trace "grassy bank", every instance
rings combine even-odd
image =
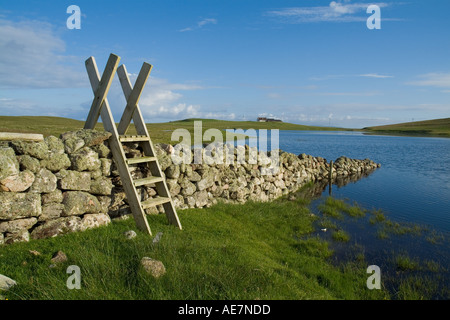
[[[181,231],[167,225],[165,216],[150,216],[149,220],[154,232],[163,232],[160,242],[154,246],[149,237],[139,232],[136,238],[129,240],[124,238],[123,232],[135,228],[134,220],[115,221],[107,227],[55,238],[0,247],[0,272],[16,280],[18,284],[3,295],[9,299],[236,299],[380,299],[388,297],[386,290],[368,290],[366,286],[366,264],[362,258],[338,267],[332,265],[329,260],[332,254],[327,242],[314,235],[313,217],[305,205],[305,200],[292,201],[280,200],[269,203],[247,203],[243,205],[230,205],[220,204],[207,209],[192,209],[178,211],[185,230]],[[162,278],[154,279],[141,270],[138,263],[145,256],[160,260],[165,264],[167,272]],[[65,271],[70,264],[81,267],[81,290],[69,290],[66,286],[68,275]],[[52,254],[59,250],[65,251],[68,261],[50,269]],[[30,250],[38,251],[40,255],[31,254]]]
[[[377,126],[364,128],[365,131],[369,133],[396,135],[430,136],[450,137],[450,118],[446,118],[442,119],[438,119],[432,120],[411,122],[389,125],[381,126]]]
[[[208,119],[187,119],[183,120],[163,123],[148,123],[147,127],[152,138],[153,142],[176,143],[179,141],[171,141],[171,134],[176,129],[188,129],[193,139],[194,127],[194,120],[202,121],[202,133],[211,128],[219,129],[223,132],[227,129],[268,129],[291,130],[346,130],[341,128],[308,126],[288,123],[245,121],[231,121]],[[42,133],[45,136],[51,135],[58,136],[62,133],[83,128],[84,121],[58,117],[34,116],[0,116],[0,132]],[[135,134],[134,127],[131,126],[128,134]],[[96,127],[97,130],[103,130],[102,124],[98,123]]]

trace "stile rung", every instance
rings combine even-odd
[[[157,161],[157,158],[155,157],[149,156],[147,157],[142,157],[130,158],[126,159],[127,164],[135,164],[144,163],[148,162]]]
[[[150,141],[150,139],[148,136],[142,135],[120,135],[119,138],[120,142],[135,142]]]
[[[165,178],[152,176],[150,177],[134,180],[134,186],[136,187],[140,186],[145,185],[156,183],[164,181],[164,179]]]
[[[154,198],[150,198],[142,202],[141,205],[144,210],[148,208],[152,207],[166,203],[170,202],[170,199],[167,197],[156,197]]]

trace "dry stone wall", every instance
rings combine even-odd
[[[11,141],[0,144],[0,245],[56,236],[70,232],[81,231],[110,223],[111,219],[131,214],[117,169],[108,146],[109,133],[90,130],[79,130],[62,134],[59,138],[50,135],[41,142]],[[166,177],[166,181],[176,207],[180,209],[209,207],[219,201],[244,203],[249,200],[258,201],[269,201],[295,190],[311,181],[322,181],[328,179],[329,164],[325,159],[302,154],[298,156],[280,151],[279,160],[280,164],[278,172],[274,175],[262,175],[261,170],[269,165],[269,156],[263,153],[258,154],[258,162],[254,164],[239,164],[235,161],[230,164],[174,164],[171,155],[174,147],[158,143],[155,147],[160,165]],[[341,157],[334,162],[333,179],[369,172],[380,166],[369,159],[358,160]],[[136,143],[129,143],[124,146],[125,155],[130,158],[142,156],[142,150]],[[135,179],[151,175],[145,165],[139,164],[129,169]],[[138,187],[142,201],[157,194],[153,185]],[[146,209],[146,214],[156,214],[163,211],[162,206]],[[238,149],[231,153],[236,161]],[[225,152],[229,151],[228,145],[223,145]]]

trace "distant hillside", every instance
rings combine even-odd
[[[223,131],[227,129],[268,129],[291,130],[347,130],[341,128],[325,127],[309,126],[280,122],[233,121],[229,121],[210,119],[195,119],[194,118],[162,123],[147,123],[147,127],[152,138],[152,142],[158,142],[171,143],[171,135],[174,130],[179,128],[183,128],[193,133],[194,129],[194,121],[202,121],[202,132],[210,128],[215,128]],[[81,129],[84,125],[84,121],[75,120],[61,117],[35,116],[0,116],[0,132],[40,133],[46,136],[52,135],[57,136],[64,132]],[[127,133],[134,135],[135,131],[133,124]],[[102,124],[98,123],[96,127],[97,130],[103,130]]]
[[[439,119],[422,121],[409,122],[397,124],[381,126],[367,127],[362,130],[375,133],[398,134],[408,135],[431,136],[439,136],[450,137],[450,118]]]

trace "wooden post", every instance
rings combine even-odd
[[[332,193],[332,180],[333,176],[332,178],[333,170],[333,162],[331,159],[330,163],[329,174],[329,195],[333,194]]]

